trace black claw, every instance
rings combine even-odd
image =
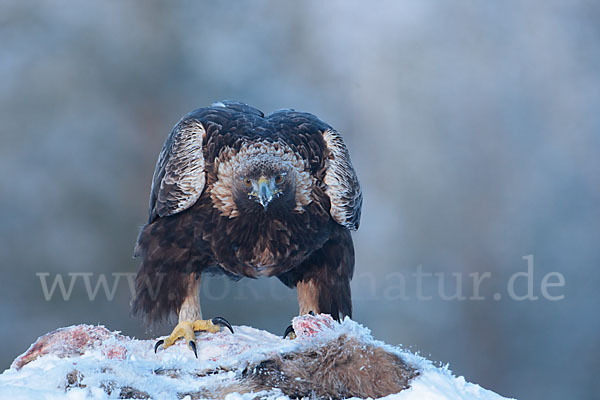
[[[295,331],[293,327],[293,325],[289,325],[286,329],[283,336],[284,340],[290,333],[295,333]]]
[[[213,324],[222,326],[226,327],[230,330],[232,334],[234,333],[233,329],[229,322],[222,317],[216,317],[211,320],[211,321]]]
[[[194,353],[196,358],[198,358],[197,351],[197,347],[195,341],[191,340],[190,340],[188,344],[192,349]]]
[[[157,351],[159,347],[160,346],[164,344],[164,340],[160,339],[162,340],[158,340],[155,345],[154,348],[155,353],[157,353]]]

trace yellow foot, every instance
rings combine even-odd
[[[179,338],[185,338],[190,348],[193,350],[197,359],[197,349],[195,341],[195,332],[200,331],[212,333],[220,332],[221,326],[227,327],[233,334],[233,330],[228,321],[221,317],[217,317],[210,320],[185,321],[179,322],[170,335],[166,339],[162,339],[156,342],[154,349],[156,354],[158,348],[162,345],[164,349],[165,349],[173,345]]]

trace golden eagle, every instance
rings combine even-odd
[[[132,312],[144,316],[149,323],[164,320],[176,312],[179,323],[169,338],[156,344],[169,346],[183,336],[195,351],[194,331],[217,332],[222,324],[233,331],[227,321],[219,317],[209,320],[202,320],[199,298],[200,277],[203,272],[222,272],[233,278],[275,276],[289,287],[296,287],[301,316],[309,312],[330,314],[336,319],[352,313],[350,282],[354,267],[354,250],[350,231],[358,228],[361,214],[362,196],[358,180],[342,137],[336,130],[312,114],[290,110],[279,110],[266,116],[259,110],[242,103],[225,101],[188,113],[175,125],[160,153],[152,181],[148,221],[139,234],[135,251],[142,261],[136,278]]]

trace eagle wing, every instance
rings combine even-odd
[[[275,131],[282,131],[286,141],[293,144],[294,149],[311,165],[311,173],[323,181],[325,188],[325,193],[330,201],[330,208],[329,212],[334,221],[350,230],[357,230],[360,222],[362,203],[362,191],[355,171],[352,165],[348,150],[341,136],[337,131],[314,115],[309,113],[292,110],[278,110],[266,117],[273,122]]]
[[[204,188],[206,179],[203,149],[203,143],[206,137],[206,132],[202,123],[197,120],[188,118],[181,121],[174,127],[160,153],[153,177],[150,199],[149,216],[149,223],[153,222],[156,218],[168,216],[178,213],[190,207],[198,200]]]
[[[362,191],[358,179],[351,162],[348,150],[340,134],[336,131],[330,128],[323,131],[322,135],[329,153],[325,159],[326,171],[324,179],[326,186],[326,193],[330,199],[331,204],[330,209],[330,213],[333,219],[339,224],[351,230],[357,230],[359,226],[360,222],[362,203]]]

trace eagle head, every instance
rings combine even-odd
[[[217,179],[211,190],[211,196],[214,206],[221,211],[222,215],[232,218],[245,214],[268,214],[272,216],[281,216],[292,211],[302,213],[304,209],[311,201],[313,178],[310,174],[306,163],[301,156],[288,146],[282,143],[259,142],[247,144],[238,149],[228,149],[220,154],[218,161],[218,170]]]
[[[238,209],[243,212],[266,212],[270,210],[277,211],[291,211],[295,206],[295,181],[296,175],[294,170],[288,166],[281,160],[276,157],[268,157],[271,159],[266,160],[262,157],[257,157],[252,159],[248,160],[247,167],[241,170],[235,181],[239,182],[234,190],[234,198]]]

